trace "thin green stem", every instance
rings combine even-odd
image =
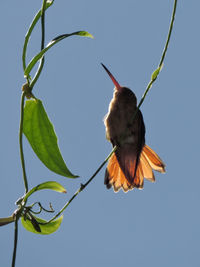
[[[26,55],[28,43],[32,32],[36,24],[40,17],[41,9],[36,15],[33,20],[29,28],[27,34],[26,32],[24,43],[22,55],[23,70],[25,71],[26,67]]]
[[[17,217],[15,221],[14,236],[14,247],[13,252],[12,263],[12,267],[15,267],[16,257],[17,246],[18,236],[18,221]]]
[[[42,31],[41,50],[44,48],[45,34],[45,9],[49,7],[53,2],[53,1],[48,3],[48,5],[46,5],[46,0],[43,0],[42,8],[36,15],[25,37],[25,38],[22,55],[22,60],[24,72],[26,68],[26,54],[28,42],[30,38],[30,36],[36,24],[40,17],[41,16]],[[23,177],[25,189],[25,193],[29,192],[28,191],[28,183],[26,174],[25,163],[23,148],[23,130],[24,110],[24,105],[26,93],[24,90],[21,97],[20,118],[19,141],[20,152],[20,156],[23,174]],[[15,219],[14,238],[14,244],[12,262],[12,267],[15,267],[18,236],[18,221],[20,217],[20,214],[17,214]],[[37,73],[36,77],[37,75],[35,82],[36,82],[39,76],[43,67],[44,62],[44,58],[42,58],[38,70],[39,75]],[[27,77],[27,84],[29,84],[30,77]],[[32,89],[33,87],[33,82],[32,84]]]
[[[158,68],[161,69],[165,58],[169,43],[173,27],[174,23],[175,16],[176,12],[177,2],[179,0],[174,0],[173,10],[171,20],[168,34],[167,39],[161,58],[160,62],[158,66]],[[153,79],[151,78],[150,82],[149,82],[143,95],[141,99],[133,116],[133,120],[134,120],[137,113],[140,107],[144,101],[144,98],[145,100],[147,94],[152,86],[152,85],[155,81],[157,78],[159,74],[160,70],[159,70],[158,75]]]
[[[25,193],[29,192],[28,191],[28,183],[26,174],[25,163],[23,148],[23,128],[24,112],[24,108],[25,96],[25,92],[23,92],[21,98],[21,109],[20,113],[21,111],[20,123],[19,138],[20,154],[22,169],[23,173],[23,177],[25,189]]]
[[[168,34],[166,43],[165,44],[165,45],[161,58],[160,62],[158,67],[161,68],[165,58],[168,47],[168,46],[170,39],[174,23],[175,15],[176,11],[177,3],[178,0],[174,0],[174,4],[173,9],[171,20]],[[149,82],[140,102],[138,105],[138,109],[139,109],[143,102],[148,92],[152,85],[155,81],[157,78],[156,76],[156,78],[152,80],[152,78],[150,82]]]
[[[168,46],[170,39],[173,27],[175,16],[176,12],[177,2],[179,0],[175,0],[174,3],[172,15],[171,19],[170,26],[168,34],[167,39],[164,50],[163,51],[161,59],[159,65],[159,67],[161,67],[163,63],[168,47]]]
[[[43,2],[41,12],[41,31],[42,35],[41,42],[41,50],[43,50],[45,41],[45,12],[46,0],[43,0]]]
[[[103,167],[107,162],[112,155],[116,150],[116,145],[112,150],[108,156],[99,167],[89,179],[85,184],[81,184],[81,186],[80,187],[70,199],[63,207],[52,219],[45,223],[43,224],[47,224],[51,222],[57,218],[60,214],[64,212],[64,211],[69,205],[77,196],[80,192],[84,190],[88,185],[96,176]]]
[[[41,52],[44,48],[45,38],[45,14],[46,0],[43,0],[43,2],[41,10],[41,36],[42,34],[41,41]],[[43,68],[44,64],[44,56],[43,56],[40,61],[38,68],[34,77],[30,84],[30,87],[33,88],[39,77]]]
[[[41,16],[41,8],[35,16],[29,28],[27,33],[26,34],[24,42],[22,57],[23,68],[24,72],[26,68],[26,54],[28,43],[30,39],[31,34],[34,28]],[[52,2],[48,1],[46,4],[45,9],[49,8],[53,3],[53,0]]]

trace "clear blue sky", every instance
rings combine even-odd
[[[165,175],[156,173],[156,183],[145,182],[143,191],[134,190],[126,194],[121,191],[117,194],[105,188],[103,183],[105,167],[94,180],[78,197],[64,213],[64,219],[60,229],[54,234],[47,236],[36,235],[28,232],[20,225],[16,267],[28,266],[113,267],[134,267],[200,266],[200,216],[199,137],[200,133],[199,120],[199,66],[200,54],[199,19],[200,1],[178,1],[175,24],[171,40],[162,72],[141,107],[146,125],[146,141],[161,157],[167,166]],[[95,40],[78,37],[64,40],[47,53],[44,70],[34,90],[34,94],[41,99],[55,128],[63,156],[70,170],[81,177],[76,180],[68,179],[57,175],[46,169],[36,157],[26,140],[24,141],[29,187],[48,180],[56,180],[67,188],[68,193],[64,195],[55,192],[43,191],[34,195],[30,201],[41,201],[46,207],[50,201],[58,211],[76,189],[90,177],[111,150],[111,145],[106,141],[103,120],[113,93],[113,85],[100,64],[101,61],[110,69],[120,83],[131,88],[140,99],[150,78],[159,61],[167,35],[172,9],[173,1],[136,1],[132,0],[116,1],[112,0],[92,1],[56,1],[46,14],[46,44],[57,35],[85,29],[94,35]],[[1,100],[0,111],[1,117],[0,148],[1,165],[0,172],[0,217],[9,216],[15,208],[14,202],[24,193],[19,155],[18,136],[21,87],[24,82],[21,59],[22,47],[24,36],[33,17],[41,5],[41,0],[27,1],[9,1],[1,0],[0,11],[1,59],[0,63],[1,83]],[[5,267],[11,264],[14,224],[0,228],[0,265]],[[29,48],[29,60],[40,48],[40,26],[32,36]]]

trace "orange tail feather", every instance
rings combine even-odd
[[[148,179],[150,181],[154,182],[155,178],[152,169],[164,173],[165,171],[165,165],[159,157],[149,146],[145,145],[142,150],[136,172],[135,173],[136,161],[135,157],[131,163],[130,152],[127,157],[123,154],[125,165],[122,169],[115,153],[111,157],[109,160],[105,175],[105,179],[104,183],[109,190],[112,186],[115,192],[117,192],[122,188],[126,192],[133,189],[135,187],[141,189],[143,188],[144,178]],[[130,174],[127,178],[126,173],[132,174],[132,179],[130,179]],[[127,167],[127,172],[126,170]]]
[[[142,152],[150,165],[152,169],[153,169],[159,172],[164,173],[165,173],[165,165],[158,155],[152,150],[149,146],[145,145]]]

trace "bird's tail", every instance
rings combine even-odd
[[[135,187],[142,189],[143,188],[144,178],[152,182],[156,181],[155,180],[153,170],[160,171],[158,172],[165,173],[165,165],[156,153],[148,146],[145,144],[140,154],[138,164],[134,153],[129,149],[125,148],[121,148],[118,150],[118,154],[114,153],[109,160],[105,175],[105,179],[104,184],[109,188],[113,187],[114,191],[117,192],[122,188],[126,192],[133,189]]]

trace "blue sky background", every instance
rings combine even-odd
[[[167,165],[165,176],[156,172],[156,183],[145,182],[143,191],[134,190],[126,194],[121,191],[116,194],[111,190],[107,190],[103,184],[105,167],[92,182],[77,198],[64,213],[64,219],[60,229],[54,234],[47,236],[36,235],[28,232],[20,225],[16,266],[43,266],[122,267],[146,267],[191,266],[196,267],[200,265],[199,255],[200,251],[199,137],[200,133],[199,120],[199,66],[200,54],[199,19],[200,1],[179,1],[173,33],[162,72],[141,107],[146,125],[146,141],[160,156]],[[46,208],[51,201],[56,210],[60,209],[81,184],[88,179],[111,151],[111,145],[106,141],[103,120],[113,93],[113,85],[100,64],[101,61],[111,70],[120,84],[130,87],[140,100],[152,73],[157,67],[165,43],[171,16],[173,1],[137,1],[131,0],[111,1],[72,1],[56,1],[46,14],[46,44],[59,34],[82,30],[86,30],[93,34],[95,39],[72,37],[61,42],[47,53],[44,70],[34,89],[34,94],[42,100],[48,114],[55,127],[63,157],[71,171],[81,176],[76,180],[68,179],[57,175],[45,168],[35,155],[25,139],[24,144],[27,171],[30,188],[46,180],[56,180],[66,187],[68,192],[66,195],[48,191],[38,192],[32,197],[30,202],[41,201]],[[1,148],[0,189],[0,217],[10,216],[16,207],[14,203],[24,192],[19,154],[18,136],[21,87],[24,82],[21,58],[24,36],[33,17],[41,5],[41,0],[29,1],[1,1],[0,10],[1,59],[0,63],[1,83],[1,96],[0,115],[1,121],[0,144]],[[0,228],[0,266],[11,266],[13,244],[14,224]],[[32,36],[28,52],[29,60],[40,49],[40,24]]]

